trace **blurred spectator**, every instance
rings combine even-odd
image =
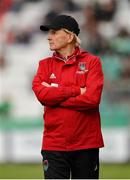
[[[121,76],[125,81],[128,80],[130,81],[130,55],[128,56],[127,57],[123,59],[123,70],[121,74]]]
[[[6,49],[6,45],[2,40],[0,43],[1,43],[0,46],[0,70],[4,70],[7,64],[6,57],[5,58]],[[1,39],[2,39],[2,38],[1,37]]]
[[[50,9],[46,15],[45,14],[44,20],[44,24],[49,24],[53,19],[54,18],[58,15],[66,11],[74,12],[75,11],[81,10],[81,7],[74,2],[72,1],[74,0],[51,0],[50,3],[50,7],[51,5]]]
[[[106,0],[108,1],[104,0],[106,1],[102,1],[102,3],[97,2],[95,5],[95,9],[96,17],[97,21],[112,21],[116,12],[117,6],[116,0]]]
[[[0,69],[4,69],[6,66],[6,61],[4,56],[2,55],[0,55]]]
[[[81,7],[78,5],[72,0],[64,0],[65,4],[65,10],[68,11],[72,12],[81,10]]]
[[[84,12],[85,21],[83,25],[82,25],[81,36],[82,42],[82,46],[84,49],[89,51],[95,54],[103,53],[103,52],[107,50],[108,46],[107,42],[106,41],[99,32],[98,27],[99,24],[98,23],[96,19],[96,16],[94,7],[91,5],[87,5],[85,8],[83,14]]]
[[[102,57],[103,69],[105,73],[105,80],[107,81],[111,81],[109,82],[114,83],[118,81],[119,79],[120,81],[121,75],[122,69],[123,69],[122,65],[122,61],[121,57],[118,56],[118,55],[111,52],[111,55],[110,53],[108,54],[104,54],[104,57]]]
[[[32,37],[38,32],[35,32],[35,29],[31,27],[27,27],[29,28],[22,28],[20,29],[14,28],[8,32],[6,40],[8,44],[13,44],[17,43],[18,44],[22,44],[29,45],[31,43]]]
[[[29,29],[25,29],[25,30],[18,31],[15,35],[15,43],[28,44],[30,44],[31,43],[32,35],[31,31]]]
[[[64,11],[65,3],[65,1],[58,0],[54,0],[49,3],[51,3],[50,6],[51,6],[50,9],[43,19],[44,24],[50,24],[50,23],[53,19],[54,18],[58,15]]]
[[[3,117],[9,117],[11,114],[12,105],[10,101],[10,98],[8,97],[3,97],[3,101],[1,102],[0,103],[0,115],[1,119]]]
[[[123,28],[120,28],[118,35],[120,37],[125,38],[130,36],[130,34],[126,28],[122,27]]]
[[[40,1],[44,1],[42,0],[26,0],[29,2],[36,3]]]
[[[10,8],[12,4],[12,0],[0,0],[0,18],[1,18],[3,14],[4,16],[4,13],[8,12],[8,11]]]
[[[119,33],[114,38],[110,40],[110,45],[112,49],[115,53],[118,53],[126,55],[126,54],[130,54],[130,34],[126,28],[121,28],[119,31]]]
[[[13,0],[13,2],[10,10],[14,12],[19,12],[22,8],[25,2],[25,0]]]

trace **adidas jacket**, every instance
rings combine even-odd
[[[103,141],[101,130],[100,119],[99,106],[102,92],[103,84],[103,74],[100,59],[96,56],[77,48],[74,53],[74,54],[70,56],[66,62],[61,58],[59,54],[54,53],[52,57],[49,57],[40,61],[38,69],[36,74],[33,80],[33,86],[32,88],[38,100],[44,107],[44,128],[42,148],[44,150],[53,150],[68,151],[84,149],[93,148],[99,148],[104,146]],[[80,87],[86,87],[86,91],[82,96],[80,93]],[[45,82],[51,84],[51,87],[46,87],[40,83]]]

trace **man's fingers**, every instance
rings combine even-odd
[[[84,94],[86,91],[86,87],[82,88],[80,88],[81,92],[81,94]]]

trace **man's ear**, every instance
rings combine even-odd
[[[73,41],[74,37],[74,35],[72,34],[68,34],[68,43],[71,43]]]

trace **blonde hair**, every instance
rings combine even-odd
[[[81,41],[79,37],[74,33],[68,30],[63,28],[64,31],[69,34],[73,34],[74,36],[73,41],[76,47],[79,47],[81,45]]]

